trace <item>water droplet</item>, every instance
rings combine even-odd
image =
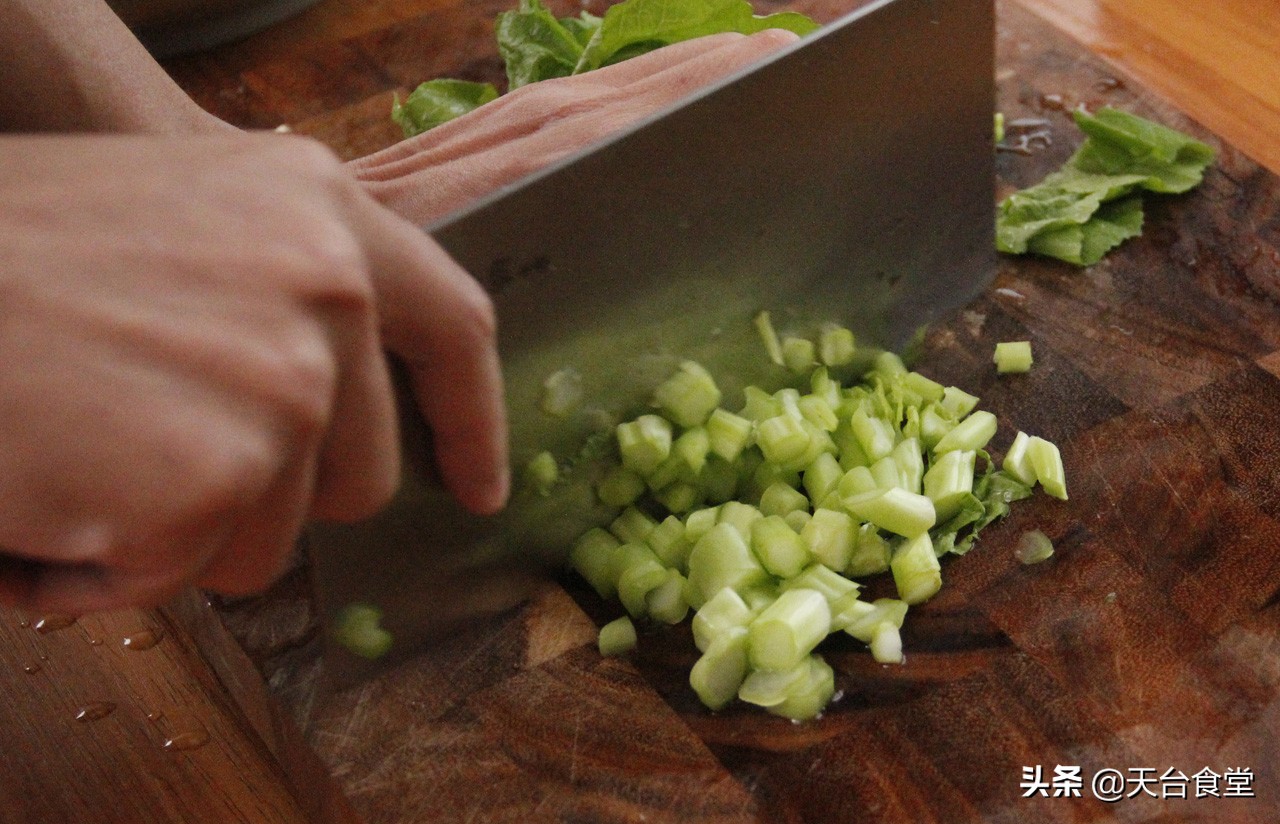
[[[22,667],[25,674],[32,675],[37,674],[42,670],[42,666],[39,664],[29,664]]]
[[[19,623],[19,627],[25,629],[31,627],[31,623],[28,619],[20,619]]]
[[[136,651],[144,651],[153,648],[159,643],[163,636],[162,632],[158,630],[143,630],[124,638],[122,644],[128,649]]]
[[[147,713],[146,716],[147,720],[154,723],[159,721],[164,718],[163,712],[154,710]]]
[[[1125,88],[1125,82],[1119,78],[1109,76],[1105,76],[1098,81],[1095,86],[1100,92],[1110,92]]]
[[[178,732],[166,738],[163,745],[164,750],[179,751],[187,751],[196,749],[208,743],[209,735],[207,731],[202,729]]]
[[[34,624],[34,628],[38,633],[45,634],[65,629],[76,623],[76,617],[64,614],[50,614],[41,617]]]
[[[99,720],[108,716],[115,710],[117,705],[112,702],[101,701],[99,702],[91,702],[79,708],[75,716],[75,720],[82,722],[91,722]]]

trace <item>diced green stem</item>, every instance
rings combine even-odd
[[[934,550],[932,541],[926,532],[916,537],[908,540],[895,551],[890,565],[894,580],[900,599],[909,605],[923,603],[939,591],[942,582],[939,562]]]
[[[637,636],[635,627],[630,618],[625,615],[606,624],[600,628],[598,638],[598,649],[600,654],[605,657],[610,657],[622,655],[634,649],[637,643]]]
[[[934,447],[935,454],[956,450],[976,450],[983,449],[997,431],[997,420],[994,414],[980,409],[972,413],[943,436]]]
[[[936,515],[932,502],[928,497],[897,488],[858,495],[845,500],[845,505],[854,516],[895,534],[910,538],[926,532],[935,525]]]
[[[689,680],[692,688],[704,705],[713,710],[722,709],[735,699],[748,670],[747,642],[748,629],[735,626],[716,636],[691,669]]]
[[[752,666],[762,669],[780,670],[795,666],[825,638],[830,630],[830,609],[826,599],[819,591],[796,588],[781,593],[776,600],[753,620],[748,628],[750,637],[749,653]]]
[[[994,350],[993,359],[998,374],[1023,373],[1029,372],[1034,361],[1030,341],[1009,341],[997,343]]]
[[[654,405],[661,409],[669,419],[682,427],[700,426],[717,407],[721,398],[721,393],[710,373],[695,361],[684,361],[677,372],[660,385],[654,392]]]

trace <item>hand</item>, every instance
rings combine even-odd
[[[228,138],[0,137],[0,418],[0,601],[31,609],[75,612],[158,603],[191,582],[232,595],[261,589],[282,570],[306,518],[357,519],[382,507],[398,484],[398,443],[384,345],[400,354],[414,374],[446,482],[466,506],[485,513],[501,507],[507,490],[505,428],[491,304],[479,286],[418,230],[374,203],[330,153],[308,140],[275,136],[237,136]]]
[[[722,34],[679,43],[606,68],[571,77],[548,80],[524,86],[475,111],[349,165],[377,200],[418,225],[424,225],[667,107],[698,88],[737,71],[798,38],[793,33],[771,29],[751,36]]]

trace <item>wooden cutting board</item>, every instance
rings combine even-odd
[[[799,726],[737,707],[715,715],[701,708],[685,682],[695,654],[687,629],[644,633],[632,658],[603,660],[594,651],[596,626],[619,612],[567,577],[503,620],[479,627],[363,688],[334,697],[315,694],[315,629],[298,572],[265,597],[219,605],[220,616],[265,677],[270,698],[200,601],[37,634],[30,617],[0,622],[8,708],[0,717],[1,748],[0,821],[254,820],[499,821],[1267,822],[1280,819],[1280,396],[1280,180],[1018,5],[999,5],[999,106],[1008,120],[1037,119],[1027,152],[999,154],[1001,189],[1033,183],[1065,159],[1079,139],[1066,112],[1079,103],[1116,105],[1193,132],[1222,151],[1205,184],[1189,196],[1149,200],[1145,234],[1088,271],[1037,260],[1005,259],[990,292],[932,335],[920,371],[975,392],[1001,420],[1001,448],[1019,428],[1051,438],[1062,447],[1072,494],[1067,504],[1038,497],[988,532],[970,555],[945,560],[943,593],[908,616],[905,666],[883,668],[852,640],[826,648],[842,696],[820,721]],[[287,123],[353,157],[395,141],[386,115],[393,89],[444,74],[499,80],[488,21],[509,2],[334,1],[346,29],[294,27],[287,42],[277,33],[169,67],[203,104],[238,124],[267,128]],[[1030,338],[1038,360],[1030,375],[996,378],[989,359],[995,341]],[[1022,797],[1037,768],[1049,783],[1057,767],[1080,767],[1081,797]],[[1196,798],[1196,772],[1246,774],[1253,798]],[[1031,527],[1047,531],[1059,548],[1051,561],[1025,568],[1012,555],[1016,538]],[[1093,775],[1115,770],[1133,797],[1106,804],[1089,787]],[[209,739],[190,749],[164,748],[170,719]],[[149,651],[121,649],[120,639],[153,628],[165,639]],[[118,705],[99,720],[74,721],[82,706],[99,701]],[[790,4],[829,20],[850,5]],[[135,662],[162,653],[165,661],[140,672]],[[1187,800],[1152,798],[1183,786]]]

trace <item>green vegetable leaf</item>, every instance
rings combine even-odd
[[[578,74],[617,62],[669,44],[722,32],[754,33],[771,28],[786,29],[802,35],[817,29],[817,24],[802,14],[786,12],[756,17],[748,0],[628,0],[607,10],[602,23],[583,51],[572,73]]]
[[[1071,161],[1071,165],[1083,172],[1107,175],[1142,175],[1141,187],[1152,191],[1166,193],[1183,193],[1201,182],[1204,169],[1213,161],[1215,154],[1211,147],[1182,133],[1159,124],[1119,110],[1104,107],[1095,116],[1081,110],[1074,113],[1075,122],[1088,137]]]
[[[505,62],[510,90],[533,82],[571,74],[578,62],[584,47],[600,24],[600,19],[584,12],[582,17],[558,19],[538,0],[521,0],[518,9],[497,15],[495,30],[499,52]]]
[[[1143,222],[1142,203],[1136,192],[1183,193],[1198,184],[1215,155],[1211,147],[1180,132],[1122,111],[1104,107],[1093,115],[1079,110],[1074,117],[1087,139],[1058,172],[1052,173],[1037,185],[1013,194],[1000,203],[997,210],[996,239],[998,250],[1012,254],[1037,253],[1080,265],[1091,265],[1124,240],[1141,234]]]
[[[975,482],[974,492],[966,498],[959,511],[951,520],[937,528],[933,533],[935,552],[940,556],[946,552],[962,555],[971,549],[982,529],[1008,514],[1011,502],[1031,497],[1032,488],[1002,470],[993,470],[988,462],[988,471]]]
[[[1135,195],[1123,199],[1102,204],[1086,222],[1040,233],[1031,238],[1028,243],[1028,251],[1085,266],[1097,263],[1107,252],[1127,239],[1141,235],[1144,215],[1140,196]]]
[[[583,49],[588,43],[601,24],[603,19],[583,10],[578,17],[560,18],[559,23],[572,33]]]
[[[486,103],[496,99],[498,95],[496,88],[491,84],[452,79],[437,79],[419,85],[402,104],[398,99],[393,103],[392,119],[401,126],[406,137],[412,137],[454,118],[471,111]]]

